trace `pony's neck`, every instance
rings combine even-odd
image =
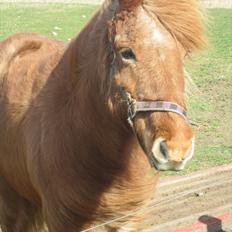
[[[112,98],[113,87],[110,90],[110,96],[107,81],[109,70],[107,60],[108,43],[106,38],[107,34],[107,29],[106,20],[98,19],[103,17],[98,17],[100,13],[97,13],[92,20],[69,45],[62,59],[58,72],[61,82],[55,80],[58,91],[52,92],[56,95],[53,98],[55,102],[50,103],[49,108],[53,103],[56,108],[62,108],[62,114],[59,118],[59,123],[50,123],[55,138],[56,134],[62,135],[62,143],[55,140],[51,142],[53,149],[57,149],[51,165],[59,175],[61,166],[63,171],[61,173],[59,181],[67,187],[67,182],[71,183],[75,183],[76,179],[80,181],[79,185],[72,185],[68,186],[70,192],[78,193],[81,197],[83,204],[95,206],[97,201],[101,201],[99,209],[103,215],[108,213],[103,211],[106,209],[112,212],[122,211],[120,207],[125,207],[129,211],[128,204],[132,210],[135,205],[143,204],[151,196],[148,196],[152,191],[154,185],[155,179],[149,175],[150,167],[149,163],[137,140],[125,118],[123,119],[118,112],[117,105],[113,103]],[[72,208],[77,200],[73,198],[66,208]],[[54,120],[54,111],[49,110],[52,114]],[[61,96],[60,89],[64,92]],[[69,146],[62,146],[67,143]],[[119,204],[118,199],[122,199]],[[54,165],[55,162],[59,162],[58,164]],[[66,173],[65,177],[62,173]],[[79,187],[81,185],[81,193]]]
[[[65,55],[69,59],[64,59],[68,72],[65,76],[72,94],[71,106],[73,112],[69,121],[72,122],[73,138],[78,138],[89,144],[88,151],[82,152],[88,155],[83,158],[92,163],[93,168],[101,167],[104,170],[111,171],[113,176],[131,169],[131,173],[138,174],[138,169],[144,173],[149,169],[149,165],[144,153],[138,143],[136,138],[125,117],[122,119],[122,114],[119,109],[119,104],[112,103],[114,88],[109,86],[109,50],[107,28],[107,21],[111,16],[112,12],[105,10],[102,14],[101,10],[94,16],[90,22],[69,45]],[[115,171],[112,172],[113,167],[115,167]],[[82,134],[80,139],[80,129]],[[109,95],[109,89],[112,93]]]

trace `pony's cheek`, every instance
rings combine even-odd
[[[133,120],[134,124],[134,128],[133,129],[141,146],[146,154],[148,154],[150,151],[151,150],[154,137],[154,129],[152,125],[150,124],[148,119],[146,113],[139,113]]]
[[[136,91],[136,82],[134,81],[132,76],[131,73],[128,72],[123,74],[119,76],[118,75],[115,79],[115,82],[117,86],[118,87],[122,88],[127,92],[131,94],[134,94]]]

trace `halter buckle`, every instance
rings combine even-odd
[[[124,96],[126,99],[127,104],[128,108],[128,110],[127,114],[128,118],[127,117],[128,122],[131,126],[132,128],[133,126],[133,121],[132,121],[135,116],[137,112],[137,107],[136,100],[131,97],[130,93],[126,92],[127,91],[122,90],[122,92]]]

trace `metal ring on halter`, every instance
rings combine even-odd
[[[124,90],[121,90],[123,94],[126,99],[128,110],[128,119],[127,119],[129,124],[133,127],[133,121],[132,121],[135,116],[137,112],[136,105],[136,100],[132,98],[130,94]]]

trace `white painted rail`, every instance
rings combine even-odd
[[[0,3],[19,3],[17,2],[26,3],[71,3],[90,4],[100,4],[105,0],[0,0]],[[208,8],[232,8],[232,0],[201,0],[204,6]]]

